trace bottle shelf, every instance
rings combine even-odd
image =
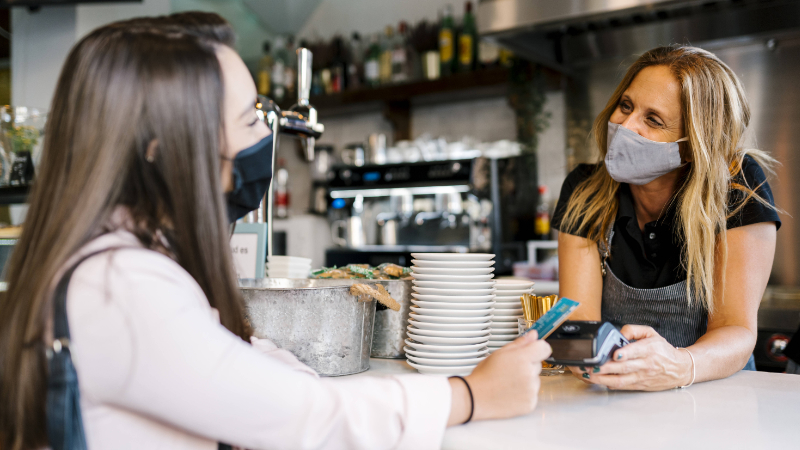
[[[462,73],[459,73],[433,80],[422,80],[371,87],[365,87],[331,94],[312,96],[309,101],[318,111],[321,119],[341,114],[372,109],[380,110],[393,127],[395,141],[411,138],[411,101],[422,99],[432,103],[443,103],[463,99],[465,94],[481,91],[483,96],[487,96],[487,88],[491,95],[505,95],[505,87],[509,79],[509,70],[503,66]],[[281,108],[289,108],[291,104],[282,104]]]
[[[428,95],[459,91],[480,87],[502,85],[507,83],[509,71],[504,67],[477,70],[464,73],[459,73],[433,80],[423,80],[379,86],[374,88],[366,87],[337,93],[310,97],[310,101],[320,112],[340,106],[362,103],[377,102],[394,102],[407,101],[416,97]]]

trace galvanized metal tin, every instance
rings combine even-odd
[[[340,376],[368,371],[374,328],[376,300],[363,301],[349,293],[350,285],[362,280],[292,279],[280,278],[266,278],[254,280],[240,280],[240,288],[246,307],[246,313],[256,337],[270,339],[278,346],[291,352],[301,361],[323,376]]]
[[[371,356],[376,358],[405,359],[403,348],[405,344],[406,335],[411,303],[412,282],[400,280],[380,280],[375,282],[383,284],[389,293],[400,305],[400,311],[393,311],[378,303],[376,310]]]

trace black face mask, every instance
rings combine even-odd
[[[248,213],[258,208],[268,189],[272,178],[273,135],[271,134],[259,142],[239,152],[232,161],[233,189],[227,196],[227,214],[231,224]]]

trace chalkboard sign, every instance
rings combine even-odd
[[[11,170],[10,174],[9,185],[14,186],[24,186],[28,185],[33,181],[34,173],[34,168],[30,152],[20,152],[16,153],[11,153]]]

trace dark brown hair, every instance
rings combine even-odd
[[[136,18],[118,22],[110,25],[130,30],[151,28],[163,32],[173,32],[189,34],[219,44],[234,47],[236,40],[235,34],[229,23],[222,17],[215,13],[196,11],[176,13],[167,16],[145,17]]]
[[[52,285],[69,258],[88,242],[107,231],[109,220],[116,207],[126,206],[132,213],[133,231],[145,247],[157,248],[163,234],[172,257],[198,282],[212,307],[218,309],[223,326],[246,341],[249,337],[230,255],[219,164],[224,132],[222,128],[223,85],[221,71],[213,43],[189,33],[113,25],[97,29],[83,39],[71,50],[60,75],[48,121],[41,165],[30,196],[30,210],[7,271],[8,293],[0,302],[0,447],[11,450],[47,446],[44,403],[46,392],[46,362],[43,348],[48,318],[52,309]],[[148,162],[145,154],[151,142],[158,142],[154,161]]]

